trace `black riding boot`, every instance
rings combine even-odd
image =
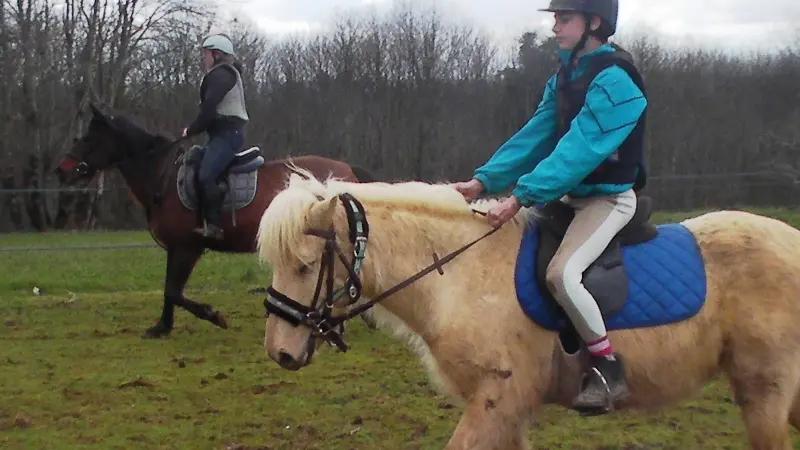
[[[195,229],[195,232],[206,238],[220,240],[224,239],[224,233],[221,224],[221,209],[223,201],[223,194],[219,188],[214,182],[203,186],[203,192],[201,196],[202,202],[202,214],[205,222],[204,227]]]
[[[573,404],[574,409],[584,414],[589,415],[605,414],[614,410],[616,403],[625,399],[630,393],[627,386],[623,362],[619,353],[606,356],[590,356],[590,365],[585,375],[581,393],[574,399]]]

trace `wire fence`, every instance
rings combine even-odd
[[[795,179],[787,178],[786,174],[765,171],[751,172],[649,175],[648,193],[660,207],[670,203],[672,209],[683,210],[724,207],[738,202],[746,205],[795,207],[800,204],[800,186]],[[0,222],[7,220],[10,213],[2,208],[9,205],[8,198],[23,202],[32,194],[43,194],[54,197],[61,193],[93,193],[106,204],[102,208],[108,221],[99,227],[108,230],[145,231],[140,212],[128,197],[130,190],[119,182],[108,186],[92,186],[80,188],[55,187],[51,188],[12,188],[0,189]],[[97,250],[144,249],[161,249],[155,241],[62,245],[3,245],[0,239],[0,253],[35,251],[35,252]],[[117,227],[118,223],[125,223],[128,227]],[[93,230],[80,230],[84,232]]]
[[[145,243],[131,243],[109,244],[81,245],[38,246],[0,246],[0,253],[9,252],[44,251],[61,251],[84,250],[106,250],[127,249],[146,248],[161,249],[155,242],[149,244]]]

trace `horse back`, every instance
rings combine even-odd
[[[307,170],[320,179],[325,179],[331,177],[351,182],[363,182],[365,178],[371,177],[364,169],[360,169],[360,174],[357,176],[355,168],[346,162],[317,155],[302,155],[300,156],[283,158],[269,161],[259,169],[264,179],[269,180],[278,179],[282,187],[285,181],[292,172],[291,166],[296,166]]]

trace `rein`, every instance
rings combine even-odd
[[[325,239],[325,248],[311,307],[304,305],[271,287],[267,288],[267,296],[264,301],[267,316],[272,312],[295,326],[302,325],[311,329],[312,336],[308,344],[308,361],[312,357],[315,347],[315,339],[320,338],[345,353],[349,348],[343,338],[345,322],[360,315],[382,301],[435,270],[441,275],[444,275],[443,266],[480,241],[496,232],[499,228],[494,228],[441,258],[434,251],[432,263],[408,278],[387,289],[372,299],[340,316],[332,316],[331,312],[345,288],[347,288],[349,300],[346,306],[351,306],[359,300],[362,286],[358,273],[365,254],[368,232],[368,225],[363,207],[351,194],[345,193],[338,195],[345,205],[350,231],[350,241],[354,246],[354,259],[350,264],[336,241],[336,235],[333,225],[326,230],[314,229],[307,230],[306,234],[315,236]],[[333,282],[335,256],[337,256],[347,270],[349,276],[344,287],[334,291]],[[326,285],[326,300],[320,305],[320,297],[323,280]],[[474,213],[486,216],[486,213],[472,209]]]
[[[73,170],[80,176],[90,176],[99,171],[115,167],[127,161],[132,161],[141,157],[145,157],[159,153],[176,145],[190,138],[189,136],[181,136],[162,145],[152,147],[143,153],[134,155],[127,151],[120,157],[111,161],[103,168],[90,166],[87,162],[68,151],[67,156],[78,162]],[[157,191],[152,194],[151,202],[157,205],[161,198],[166,187],[166,181],[164,181]],[[149,221],[149,206],[146,205],[146,211]]]
[[[71,152],[67,152],[66,155],[78,162],[74,169],[79,175],[84,176],[94,174],[95,172],[117,166],[122,163],[129,160],[133,160],[141,156],[149,156],[161,152],[162,150],[167,149],[189,138],[188,136],[183,136],[179,138],[168,142],[160,146],[156,146],[152,147],[147,151],[142,154],[132,155],[127,152],[118,159],[110,161],[108,165],[104,168],[92,167],[81,158],[79,158]]]

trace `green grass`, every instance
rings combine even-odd
[[[444,446],[460,416],[460,410],[432,391],[418,361],[400,344],[380,332],[367,331],[358,320],[347,331],[352,350],[344,355],[325,348],[311,367],[296,373],[280,370],[265,356],[262,345],[264,328],[262,295],[249,295],[246,290],[269,283],[269,273],[258,265],[254,255],[206,254],[189,283],[188,296],[214,304],[225,313],[232,328],[223,331],[178,309],[174,334],[166,340],[141,340],[140,333],[154,322],[160,313],[164,265],[162,249],[50,251],[0,253],[0,342],[0,447],[12,449],[110,449],[122,448],[248,449],[436,449]],[[710,383],[699,397],[654,414],[623,414],[586,420],[556,407],[548,407],[529,436],[535,449],[746,449],[744,429],[725,381]],[[0,236],[0,247],[150,242],[148,233],[110,233]],[[800,214],[789,210],[765,210],[769,215],[800,225]],[[696,213],[656,216],[657,221],[681,219]],[[32,287],[40,287],[42,295],[32,295]]]
[[[147,232],[99,232],[90,233],[11,234],[0,237],[0,273],[13,273],[13,276],[0,276],[0,292],[30,293],[35,285],[44,293],[63,294],[70,292],[159,291],[163,289],[166,263],[165,252],[155,244]],[[201,290],[213,288],[225,290],[235,289],[239,286],[252,287],[269,283],[269,273],[260,267],[253,254],[227,255],[209,251],[201,260],[190,279],[188,287]],[[42,247],[107,245],[144,244],[153,246],[144,248],[88,250],[40,251],[26,252],[22,251],[2,252],[3,247]]]

